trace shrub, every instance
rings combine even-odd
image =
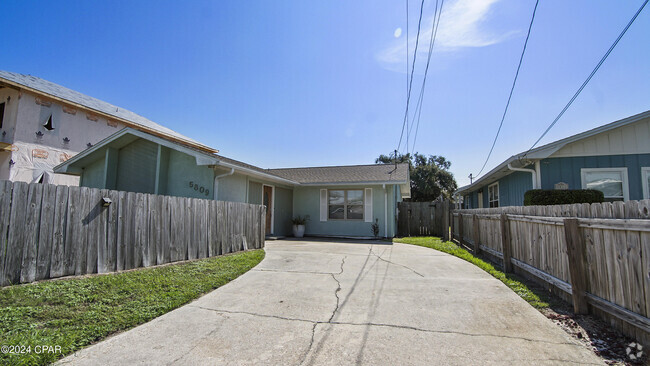
[[[524,206],[541,205],[556,205],[582,203],[600,203],[604,201],[604,195],[602,191],[588,189],[574,190],[548,190],[534,189],[526,192],[524,196]]]

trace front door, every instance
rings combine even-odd
[[[263,204],[267,207],[266,214],[266,234],[268,235],[272,233],[272,219],[273,201],[272,203],[273,197],[273,187],[264,185],[263,188]]]
[[[478,208],[482,208],[484,207],[483,202],[483,192],[478,192]]]

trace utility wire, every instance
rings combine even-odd
[[[415,152],[415,145],[417,138],[422,109],[424,92],[431,58],[433,51],[437,33],[440,21],[440,18],[444,4],[444,0],[440,1],[440,7],[438,10],[438,0],[436,0],[436,5],[434,14],[433,18],[432,31],[431,29],[432,35],[431,36],[427,61],[422,84],[419,97],[418,104],[416,104],[416,112],[414,113],[413,120],[411,123],[411,127],[412,129],[417,113],[417,120],[415,133],[412,146],[411,144],[411,152]],[[437,14],[437,20],[435,19]]]
[[[414,51],[414,55],[410,75],[409,88],[408,86],[406,109],[402,127],[402,131],[400,137],[397,149],[399,152],[403,138],[405,127],[408,121],[408,115],[412,85],[414,70],[417,57],[417,51],[419,43],[419,37],[420,33],[422,16],[423,12],[424,0],[422,0],[421,3],[419,17],[416,39],[416,43]],[[407,39],[407,47],[408,45],[408,37]]]
[[[409,59],[410,55],[409,48],[409,0],[406,0],[406,93],[407,98],[406,100],[408,105],[409,87]]]
[[[574,95],[540,137],[535,142],[520,158],[520,159],[526,156],[540,141],[551,129],[558,121],[575,100],[598,70],[625,34],[630,27],[647,4],[649,0],[645,0],[641,6],[625,27],[611,46],[601,59],[593,70]]]
[[[526,38],[519,61],[517,69],[515,75],[507,101],[497,132],[489,152],[483,165],[480,170],[475,176],[479,177],[486,166],[492,153],[498,138],[501,130],[508,110],[518,77],[522,63],[526,50],[532,27],[535,18],[536,12],[539,2],[539,0],[537,0],[534,7]]]

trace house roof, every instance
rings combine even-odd
[[[549,157],[568,144],[587,138],[645,119],[650,117],[650,110],[619,120],[568,137],[536,148],[529,151],[521,152],[510,157],[471,184],[459,188],[456,193],[460,194],[494,182],[503,177],[514,172],[508,168],[509,163],[513,166],[520,167],[529,166],[533,161],[544,159]]]
[[[132,127],[140,129],[160,135],[164,137],[168,137],[201,150],[214,153],[218,151],[170,129],[160,125],[144,117],[125,109],[51,82],[34,76],[10,72],[0,70],[0,81],[18,87],[25,88],[34,92],[48,96],[52,98],[59,99],[102,114],[110,116]]]
[[[409,178],[409,173],[408,164],[397,164],[397,166],[390,164],[374,164],[372,165],[336,166],[274,169],[267,169],[269,173],[289,179],[300,183],[304,185],[312,185],[338,183],[344,184],[347,183],[382,183],[402,184],[408,182]]]
[[[280,169],[265,169],[220,155],[204,152],[152,134],[127,127],[117,132],[55,167],[53,172],[76,175],[80,175],[85,166],[105,156],[107,149],[112,148],[119,149],[140,138],[148,140],[174,150],[179,151],[194,157],[197,165],[212,166],[220,166],[238,171],[248,175],[257,176],[264,179],[290,185],[341,184],[382,184],[386,183],[402,185],[402,194],[405,198],[410,196],[408,164],[398,164],[396,170],[394,165],[366,165],[302,168]]]

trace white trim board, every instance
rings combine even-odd
[[[650,189],[648,179],[649,181],[650,175],[650,167],[642,167],[641,170],[641,175],[643,191],[643,198],[646,199],[650,199]]]

